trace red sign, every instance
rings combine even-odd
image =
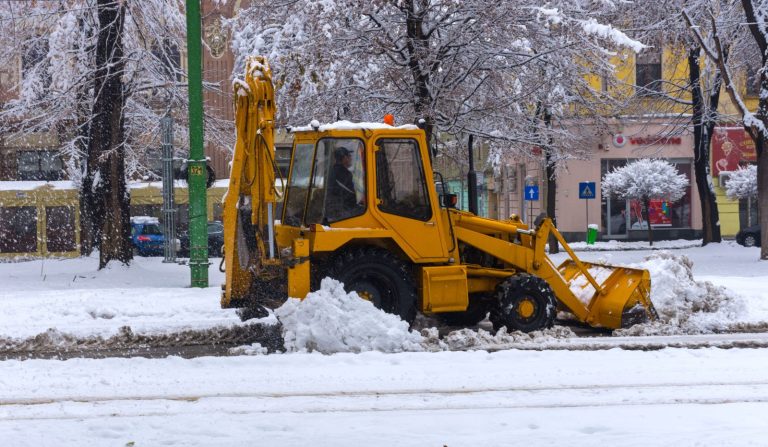
[[[716,127],[712,140],[712,157],[713,175],[718,175],[723,171],[734,171],[738,169],[741,162],[756,162],[756,151],[754,142],[749,136],[743,127]]]
[[[681,137],[670,137],[652,136],[647,137],[631,137],[629,140],[632,145],[680,145],[682,141]]]
[[[651,199],[649,203],[649,218],[650,222],[653,227],[662,226],[671,226],[672,222],[670,214],[670,205],[667,201],[659,199]],[[642,206],[640,202],[636,200],[632,200],[631,203],[632,222],[636,222],[632,228],[635,229],[646,229],[647,227],[641,222],[644,222],[644,217],[641,212]]]

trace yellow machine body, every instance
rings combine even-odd
[[[462,314],[476,308],[480,299],[493,316],[507,312],[524,322],[541,312],[541,294],[553,293],[559,310],[568,311],[579,321],[597,327],[613,329],[656,316],[650,298],[650,277],[646,270],[582,263],[547,218],[533,230],[514,216],[507,220],[487,219],[445,205],[435,183],[424,131],[416,126],[393,126],[375,123],[340,123],[292,129],[294,140],[291,165],[280,215],[273,214],[276,197],[272,125],[274,113],[274,95],[267,61],[252,58],[244,81],[235,84],[237,137],[229,189],[224,208],[226,282],[223,286],[222,306],[241,306],[253,298],[258,302],[305,297],[324,275],[339,276],[348,286],[383,309],[406,316],[411,308],[426,313]],[[329,204],[334,181],[332,162],[340,154],[353,160],[347,170],[355,174],[347,189],[356,202],[349,215],[334,216]],[[553,233],[571,258],[557,267],[546,253],[545,244]],[[513,292],[517,286],[531,291],[518,299]],[[532,289],[524,284],[541,284]]]

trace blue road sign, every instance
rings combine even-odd
[[[536,185],[530,185],[525,187],[525,200],[530,201],[538,201],[539,199],[539,187]]]
[[[579,182],[579,199],[596,199],[596,187],[595,182]]]

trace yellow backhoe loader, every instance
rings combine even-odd
[[[507,220],[486,219],[454,208],[455,196],[442,191],[439,174],[433,172],[424,131],[417,126],[341,122],[324,126],[314,121],[307,127],[290,129],[294,142],[288,179],[276,179],[273,136],[275,100],[270,67],[263,57],[250,57],[244,78],[235,82],[237,140],[232,165],[229,189],[224,202],[225,266],[226,275],[221,304],[225,307],[243,307],[252,304],[275,307],[288,297],[303,298],[326,276],[337,279],[379,308],[412,322],[417,312],[440,315],[453,324],[475,324],[489,314],[494,327],[506,326],[510,330],[532,331],[552,326],[558,310],[566,311],[589,326],[612,329],[628,326],[657,316],[650,300],[650,274],[644,270],[580,262],[548,218],[532,229],[513,215]],[[544,246],[552,233],[571,258],[557,267],[547,255]],[[277,216],[277,201],[282,198],[282,210]]]

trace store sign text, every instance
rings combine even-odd
[[[651,136],[649,137],[630,137],[629,140],[630,144],[635,145],[680,145],[682,141],[680,137],[655,137]]]

